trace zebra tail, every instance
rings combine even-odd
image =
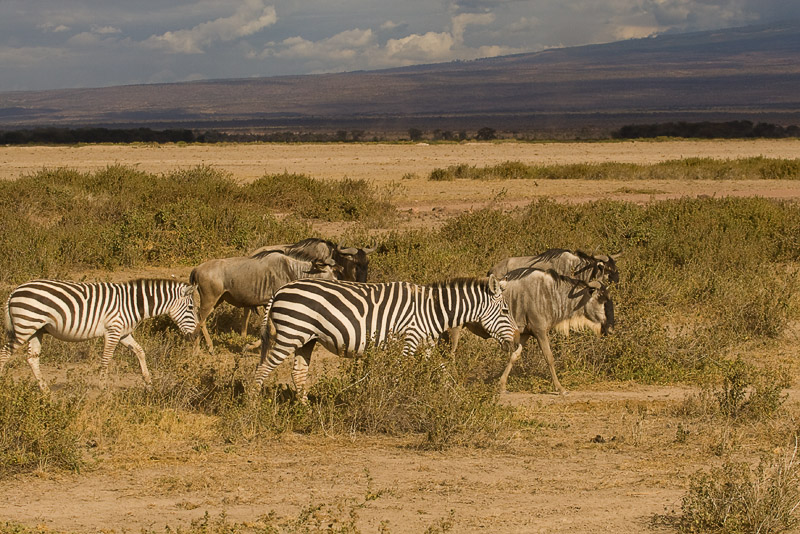
[[[16,339],[16,334],[13,323],[10,313],[10,297],[6,303],[4,311],[5,319],[5,327],[7,338],[7,343],[13,346]]]
[[[260,329],[261,345],[261,360],[263,361],[266,355],[271,336],[271,322],[269,318],[271,309],[274,300],[273,296],[264,307],[265,309]]]

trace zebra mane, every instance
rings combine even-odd
[[[476,284],[480,286],[484,286],[488,285],[488,277],[457,277],[433,283],[428,285],[429,288],[438,289],[438,288],[462,286],[472,284]]]

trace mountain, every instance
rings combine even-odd
[[[298,130],[330,130],[360,128],[369,131],[406,131],[409,127],[446,130],[475,129],[486,126],[509,131],[609,128],[626,124],[647,122],[745,119],[790,124],[800,124],[800,20],[780,24],[670,35],[483,59],[371,71],[96,88],[0,93],[0,129],[25,128],[47,125],[76,127],[84,126]]]

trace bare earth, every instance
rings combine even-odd
[[[230,522],[252,523],[273,510],[280,518],[294,518],[308,505],[324,505],[331,517],[347,520],[349,509],[356,509],[361,532],[423,532],[430,527],[457,532],[637,533],[674,531],[670,524],[693,473],[709,466],[708,442],[715,438],[691,433],[684,443],[676,440],[677,419],[669,410],[691,393],[688,388],[603,384],[562,397],[512,392],[501,399],[540,424],[487,448],[424,452],[413,449],[416,438],[344,438],[292,435],[253,445],[209,442],[207,447],[193,446],[204,439],[165,434],[149,444],[148,454],[126,454],[107,458],[79,474],[39,473],[0,480],[0,530],[4,520],[69,532],[137,532],[185,526],[207,513],[214,519],[224,512]],[[236,180],[249,181],[266,174],[288,171],[323,179],[365,179],[394,192],[394,203],[410,212],[406,225],[423,224],[434,206],[442,217],[495,200],[513,206],[543,195],[571,202],[607,197],[643,201],[687,195],[753,195],[800,200],[800,181],[712,182],[638,181],[634,183],[563,180],[535,184],[529,181],[432,183],[425,179],[432,169],[460,163],[482,166],[512,160],[526,163],[625,162],[646,163],[690,157],[734,158],[754,156],[800,158],[800,140],[752,141],[413,145],[295,145],[0,147],[0,179],[13,179],[45,167],[68,167],[86,171],[123,163],[156,174],[204,164],[228,171]],[[796,337],[783,342],[774,358],[786,361],[798,358]],[[58,382],[59,371],[48,367],[45,356],[42,370]],[[798,403],[797,391],[792,390],[789,402]]]

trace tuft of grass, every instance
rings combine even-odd
[[[755,470],[743,463],[727,462],[721,467],[693,475],[689,490],[682,500],[682,514],[680,518],[680,529],[685,532],[734,534],[745,533],[774,534],[787,531],[795,527],[800,522],[797,513],[800,502],[800,467],[797,456],[797,441],[794,449],[772,458],[763,458]]]

